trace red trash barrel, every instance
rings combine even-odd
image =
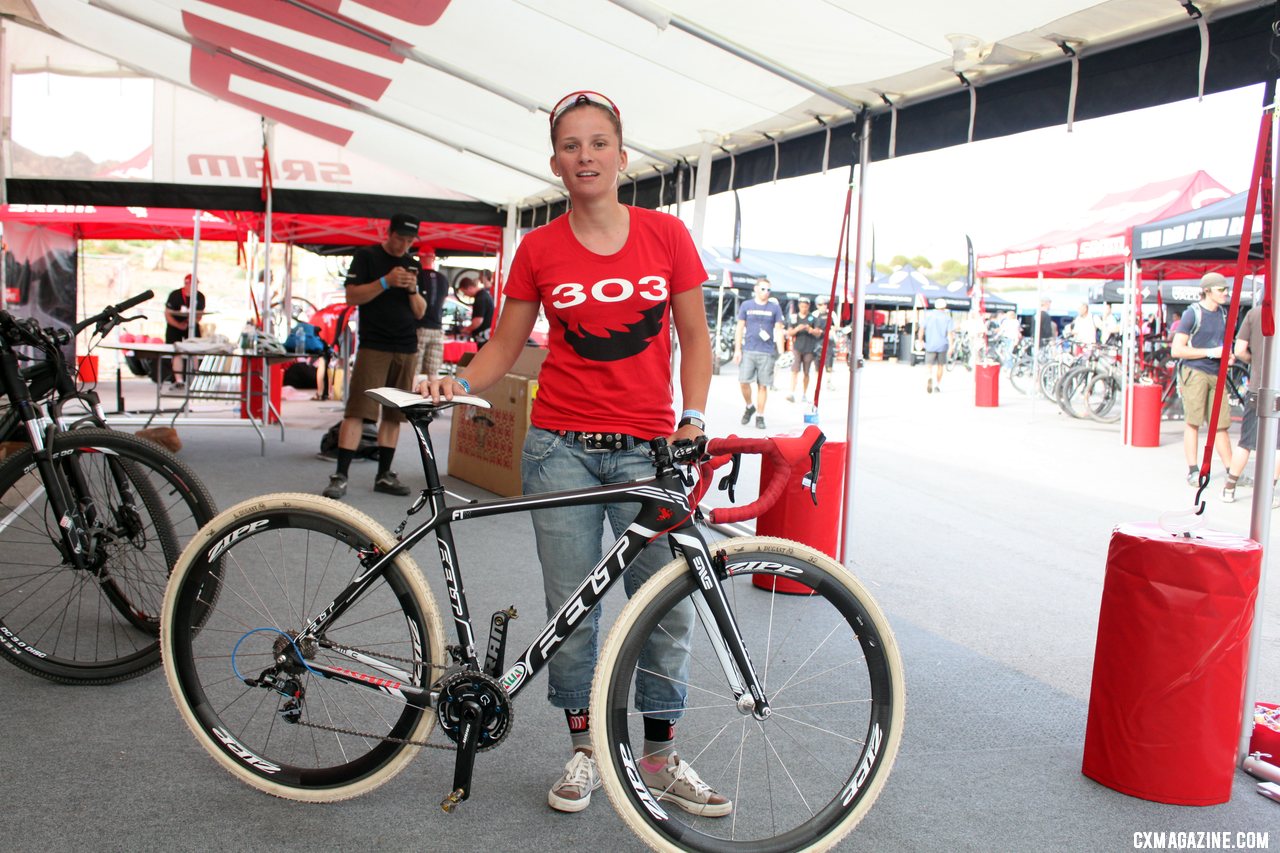
[[[1162,389],[1160,385],[1148,384],[1139,384],[1132,387],[1132,407],[1130,415],[1131,432],[1131,445],[1139,447],[1158,447],[1160,443]]]
[[[88,384],[92,384],[98,382],[98,371],[99,357],[96,355],[84,355],[77,358],[77,366],[78,376],[81,381]]]
[[[976,407],[997,407],[999,403],[999,378],[1000,364],[978,364],[975,368],[976,390]]]
[[[249,418],[251,414],[254,419],[264,420],[263,389],[263,358],[246,357],[241,359],[241,397],[240,418]],[[277,362],[270,365],[270,399],[275,413],[280,413],[282,402],[283,375],[286,365],[282,362]],[[266,413],[265,422],[274,424],[279,420],[274,414]]]
[[[803,465],[792,470],[790,479],[776,504],[757,518],[756,533],[762,536],[773,536],[794,540],[815,548],[838,560],[842,528],[841,511],[843,501],[847,442],[827,441],[822,448],[816,507],[811,499],[808,488],[802,482],[807,470]],[[752,581],[759,587],[786,593],[807,594],[810,588],[796,581],[783,578],[775,579],[770,575],[755,574]],[[773,475],[772,461],[766,455],[761,462],[761,484],[767,484]]]
[[[1085,776],[1130,796],[1177,805],[1210,805],[1230,799],[1243,707],[1243,684],[1262,555],[1260,544],[1237,535],[1201,530],[1193,539],[1172,535],[1153,524],[1127,524],[1117,527],[1111,538],[1102,597],[1082,767]]]

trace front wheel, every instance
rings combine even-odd
[[[165,596],[160,633],[166,677],[175,702],[198,741],[222,766],[246,784],[277,796],[311,802],[337,801],[365,793],[394,777],[416,754],[436,722],[435,712],[411,692],[427,689],[438,676],[445,647],[434,599],[410,556],[402,553],[321,631],[305,632],[354,580],[366,574],[361,555],[390,550],[397,542],[380,524],[352,508],[309,494],[276,494],[246,501],[223,512],[202,530],[180,557]],[[319,665],[340,669],[359,683],[328,678]]]
[[[779,539],[745,536],[713,545],[726,553],[728,578],[721,582],[772,711],[760,721],[752,713],[751,697],[736,697],[710,639],[719,629],[699,618],[695,600],[702,595],[696,574],[679,558],[650,579],[624,608],[603,647],[590,701],[600,723],[593,727],[594,748],[605,789],[616,810],[646,843],[662,850],[763,851],[824,850],[834,845],[862,819],[886,782],[903,733],[904,681],[897,645],[882,613],[859,582],[836,562],[809,547]],[[730,813],[717,817],[693,815],[674,805],[665,790],[647,785],[642,774],[644,731],[637,695],[658,696],[675,692],[684,711],[653,714],[658,718],[678,716],[676,751],[711,787],[732,801]],[[810,591],[797,595],[775,590],[777,580],[804,584]]]
[[[214,501],[193,471],[166,450],[135,436],[105,429],[87,428],[56,434],[50,447],[58,488],[69,498],[81,537],[79,558],[68,546],[57,517],[47,496],[48,486],[29,446],[0,464],[0,655],[24,670],[58,682],[76,684],[104,684],[136,677],[158,666],[160,654],[158,634],[161,602],[170,571],[182,548],[216,512]]]

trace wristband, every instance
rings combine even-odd
[[[689,416],[686,415],[680,419],[677,425],[677,429],[683,428],[684,426],[691,425],[695,427],[699,430],[705,433],[705,423],[701,418]]]
[[[686,418],[690,417],[705,421],[705,416],[702,411],[693,409],[685,409],[681,414],[681,418]]]
[[[389,289],[389,286],[384,275],[380,279],[381,286],[384,291]]]
[[[465,394],[470,395],[471,393],[471,387],[469,383],[466,379],[456,375],[453,379],[454,382],[462,387]]]

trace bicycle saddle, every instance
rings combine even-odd
[[[403,409],[421,406],[426,406],[436,409],[442,409],[457,405],[470,405],[486,409],[492,408],[492,403],[480,397],[464,395],[456,395],[450,400],[443,400],[438,404],[434,404],[428,399],[416,393],[404,391],[393,387],[381,387],[367,390],[365,394],[382,405],[394,408]]]

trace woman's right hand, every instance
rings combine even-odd
[[[437,404],[442,400],[451,401],[455,395],[469,393],[465,387],[452,376],[446,376],[430,379],[425,379],[419,382],[415,389],[419,394]]]

